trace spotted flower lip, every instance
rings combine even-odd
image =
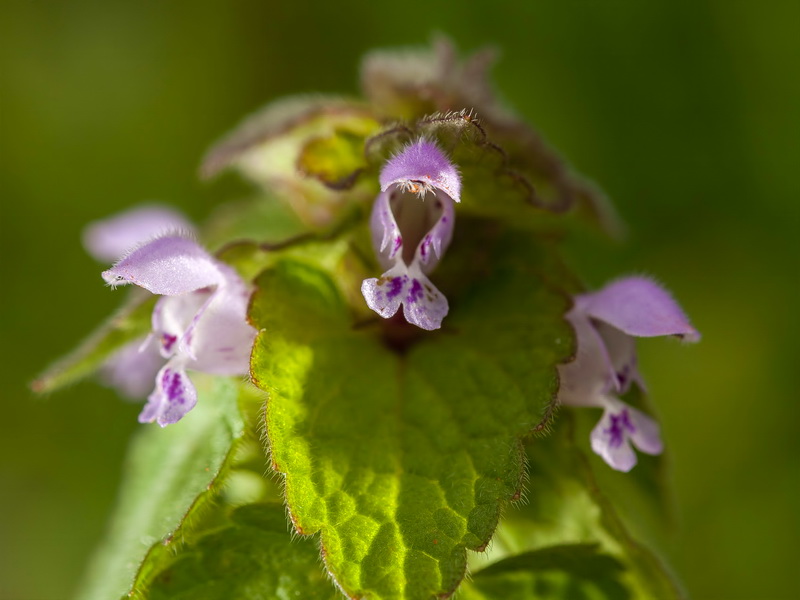
[[[447,299],[431,282],[427,276],[439,263],[451,241],[455,218],[454,203],[460,202],[461,178],[456,168],[434,142],[421,139],[405,147],[401,152],[386,163],[380,175],[381,192],[374,203],[370,223],[373,243],[378,259],[385,271],[380,278],[365,279],[362,285],[362,293],[369,307],[384,318],[391,318],[402,307],[406,321],[426,330],[438,330],[449,309]]]
[[[614,469],[625,472],[630,471],[637,463],[637,458],[631,444],[644,453],[654,455],[660,454],[663,450],[663,444],[660,435],[660,427],[656,421],[642,412],[612,397],[604,399],[605,404],[602,418],[590,434],[591,449]]]
[[[616,470],[629,471],[637,462],[631,443],[641,451],[650,454],[659,454],[663,448],[658,424],[650,417],[619,400],[616,396],[625,394],[634,383],[644,390],[644,384],[638,371],[634,337],[676,336],[687,341],[698,341],[701,337],[679,306],[661,286],[644,277],[628,277],[614,281],[598,291],[576,296],[573,308],[566,316],[575,329],[577,341],[576,360],[558,367],[561,383],[558,400],[565,405],[603,408],[604,412],[601,420],[591,433],[591,448]]]
[[[166,362],[155,377],[155,388],[139,418],[141,422],[157,422],[162,426],[177,422],[196,404],[197,393],[186,371],[192,370],[221,375],[243,375],[248,373],[250,353],[256,332],[245,320],[251,290],[232,268],[216,259],[192,239],[174,235],[155,239],[131,252],[103,274],[104,280],[112,286],[134,284],[162,296],[157,303],[152,316],[152,330],[148,343],[155,341]]]

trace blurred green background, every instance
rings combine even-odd
[[[3,414],[0,429],[0,600],[59,600],[69,598],[112,507],[128,436],[137,426],[138,406],[119,401],[112,392],[86,382],[44,400],[33,398],[26,387],[38,370],[69,349],[116,306],[122,297],[103,287],[98,265],[82,252],[79,235],[85,222],[146,200],[167,200],[200,220],[225,196],[220,187],[197,182],[198,160],[209,144],[265,101],[291,92],[324,91],[356,93],[359,56],[372,47],[425,43],[435,31],[447,32],[464,51],[494,43],[503,53],[494,75],[502,95],[578,167],[606,188],[631,230],[624,245],[589,239],[573,245],[573,262],[592,286],[620,273],[649,273],[670,286],[705,337],[697,347],[657,340],[640,343],[641,359],[671,452],[681,527],[669,547],[671,560],[694,598],[753,599],[796,597],[800,497],[797,377],[798,304],[800,85],[800,3],[780,0],[738,2],[734,0],[593,2],[481,0],[459,5],[416,0],[392,3],[342,1],[329,3],[79,0],[68,2],[18,2],[4,2],[0,22],[1,263],[0,316]]]

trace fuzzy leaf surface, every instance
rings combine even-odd
[[[285,509],[281,504],[255,503],[240,507],[233,511],[227,523],[207,533],[198,539],[180,548],[169,564],[154,577],[151,586],[141,597],[151,600],[259,600],[270,598],[287,598],[333,600],[342,597],[327,577],[320,563],[318,549],[312,540],[294,540],[287,527]]]
[[[154,425],[143,426],[134,440],[129,452],[119,503],[114,514],[104,543],[98,548],[79,598],[83,600],[106,600],[123,596],[129,592],[140,565],[151,547],[173,544],[173,536],[189,515],[197,514],[215,495],[226,473],[244,428],[237,404],[239,385],[230,379],[204,377],[194,373],[192,377],[198,391],[198,405],[178,423],[162,429]]]
[[[286,496],[295,527],[303,535],[320,532],[326,566],[347,595],[375,599],[425,599],[452,594],[466,573],[466,549],[480,549],[489,542],[504,504],[519,495],[523,476],[523,436],[548,424],[557,383],[555,366],[572,352],[571,330],[562,318],[569,300],[549,284],[562,276],[548,250],[525,237],[497,231],[483,239],[466,236],[451,247],[452,262],[438,274],[437,282],[452,301],[446,329],[430,335],[396,322],[374,321],[372,326],[355,327],[343,295],[326,273],[308,265],[285,260],[260,276],[250,316],[261,331],[253,351],[252,374],[257,384],[268,392],[266,423],[274,467],[286,476]]]

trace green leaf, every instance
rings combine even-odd
[[[332,189],[350,189],[354,184],[356,179],[367,166],[364,151],[364,143],[367,136],[377,128],[376,122],[362,124],[361,131],[354,127],[346,128],[337,128],[332,135],[317,137],[308,141],[302,149],[297,163],[299,170],[308,176],[313,177]]]
[[[235,509],[227,524],[180,548],[177,554],[165,568],[155,575],[148,590],[140,590],[139,598],[151,600],[259,600],[278,598],[333,600],[342,597],[327,577],[320,563],[317,545],[310,540],[294,540],[287,528],[285,509],[281,504],[251,504]]]
[[[247,241],[274,243],[283,241],[305,233],[307,229],[288,206],[277,198],[266,196],[224,204],[213,213],[204,227],[202,238],[207,247],[213,250],[226,246],[232,242]]]
[[[204,157],[201,172],[204,177],[211,177],[227,167],[236,166],[247,172],[259,172],[266,178],[289,176],[295,168],[299,149],[310,139],[330,133],[337,127],[344,126],[360,131],[370,123],[378,125],[372,111],[364,102],[335,96],[307,95],[297,95],[283,98],[268,104],[242,121],[226,137],[215,144]]]
[[[247,178],[288,205],[305,225],[313,229],[325,229],[337,221],[342,212],[346,212],[354,205],[365,202],[376,194],[375,181],[364,181],[348,190],[357,179],[351,173],[345,176],[343,172],[357,160],[356,156],[364,138],[380,126],[371,108],[362,102],[334,97],[312,96],[297,96],[275,101],[244,121],[226,138],[214,146],[205,157],[201,171],[206,176],[211,176],[228,167],[234,167]],[[335,140],[344,131],[352,136],[343,146],[322,140]],[[333,164],[341,159],[350,164]],[[321,163],[319,159],[324,154],[328,156]],[[341,175],[345,180],[333,181]]]
[[[523,474],[522,437],[549,424],[556,385],[555,365],[572,353],[572,334],[562,317],[569,304],[566,296],[549,285],[562,277],[551,247],[538,245],[529,237],[486,225],[456,240],[436,280],[451,301],[451,312],[441,333],[428,333],[395,321],[372,320],[373,326],[354,327],[350,310],[329,275],[307,264],[283,261],[259,277],[250,317],[261,331],[254,348],[252,372],[256,384],[270,393],[265,418],[274,467],[286,476],[286,496],[295,527],[302,534],[320,533],[326,565],[347,595],[369,598],[427,598],[452,594],[465,574],[467,549],[482,549],[491,537],[504,504],[519,495]],[[475,229],[466,220],[459,231]]]
[[[119,501],[105,541],[98,550],[90,567],[87,580],[79,596],[83,600],[106,600],[119,597],[129,592],[140,565],[148,552],[175,543],[180,528],[197,516],[217,493],[235,455],[237,444],[244,439],[244,425],[237,406],[239,384],[228,378],[203,376],[194,372],[191,377],[198,390],[198,405],[178,423],[162,429],[154,425],[144,425],[131,446]]]
[[[116,351],[131,342],[146,335],[151,329],[151,316],[156,297],[142,290],[136,289],[131,291],[127,301],[122,308],[93,333],[72,352],[52,365],[31,384],[33,391],[40,393],[48,393],[78,381],[92,374]]]
[[[504,513],[504,519],[495,539],[494,556],[476,557],[472,562],[473,568],[479,569],[487,562],[518,553],[555,545],[588,542],[598,543],[602,551],[619,560],[627,568],[622,580],[636,598],[652,598],[660,600],[683,597],[683,593],[661,560],[648,548],[635,538],[600,485],[594,467],[607,470],[608,466],[599,461],[590,461],[581,443],[576,443],[575,412],[581,418],[587,413],[594,417],[599,416],[588,409],[561,409],[553,429],[553,433],[547,438],[532,440],[528,446],[529,476],[529,501],[524,504],[515,504]]]
[[[615,558],[599,552],[597,544],[574,544],[549,547],[516,555],[497,562],[475,573],[464,586],[460,597],[464,600],[562,600],[566,599],[627,600],[632,597],[629,591],[619,579],[625,567]]]

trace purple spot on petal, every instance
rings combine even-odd
[[[183,384],[181,376],[179,372],[172,371],[171,369],[166,369],[162,378],[162,386],[167,396],[168,401],[182,404],[186,401],[183,396]]]
[[[623,426],[627,429],[629,433],[633,433],[637,430],[630,419],[629,411],[627,409],[622,411],[624,412],[620,415],[622,420]]]
[[[401,247],[403,243],[403,240],[401,236],[397,236],[395,239],[394,243],[394,247],[392,253],[393,255],[397,253]]]
[[[628,411],[625,409],[618,415],[610,415],[611,426],[603,431],[610,437],[609,444],[612,448],[617,448],[622,445],[627,434],[634,433],[636,429],[631,422]]]
[[[423,240],[420,246],[420,255],[424,262],[427,257],[428,250],[430,246],[431,242],[431,237],[428,233]]]
[[[411,304],[418,302],[423,296],[423,287],[417,279],[413,279],[411,287],[405,301]]]
[[[162,337],[162,345],[163,349],[167,352],[171,351],[174,345],[177,340],[177,336],[168,334],[163,332]]]
[[[386,296],[388,299],[392,299],[398,296],[402,291],[405,277],[395,277],[390,280],[389,284],[389,288],[386,292]]]

